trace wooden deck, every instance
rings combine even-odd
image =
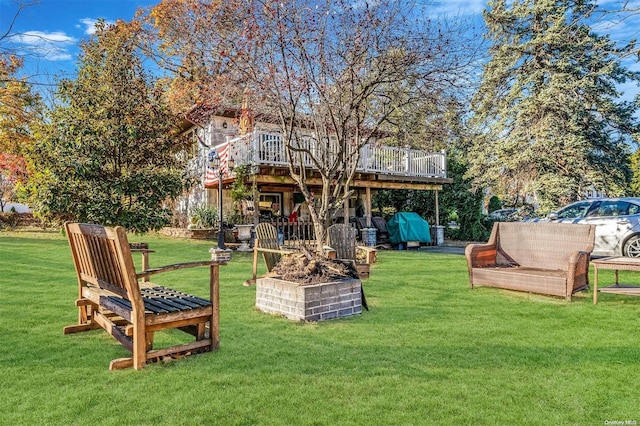
[[[429,152],[415,149],[384,146],[365,145],[360,151],[360,159],[355,171],[365,173],[374,173],[379,175],[434,178],[447,178],[446,161],[446,152]],[[287,167],[289,163],[284,143],[280,134],[256,131],[255,132],[230,140],[229,154],[234,160],[236,165],[249,164],[260,166],[268,166]],[[304,142],[304,147],[312,151],[317,150],[317,141],[310,138]],[[310,158],[304,158],[304,166],[313,170],[314,166]],[[219,146],[212,149],[220,149]]]

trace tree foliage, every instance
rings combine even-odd
[[[33,144],[32,126],[41,121],[42,104],[39,96],[32,91],[32,87],[25,79],[18,76],[23,64],[23,59],[19,57],[12,51],[0,47],[0,212],[8,201],[16,201],[20,186],[26,179],[26,167],[24,154]],[[0,37],[0,41],[6,38],[6,34]]]
[[[0,52],[0,152],[20,155],[33,142],[29,124],[40,119],[41,106],[39,97],[31,91],[31,86],[24,79],[18,78],[17,74],[23,63],[22,59],[14,55]]]
[[[13,154],[4,153],[0,153],[0,212],[4,211],[5,206],[8,202],[17,200],[16,188],[18,184],[26,179],[26,166],[24,157]]]
[[[468,166],[468,160],[457,155],[453,155],[449,161],[449,171],[454,180],[454,183],[444,188],[442,196],[442,205],[449,209],[454,209],[460,227],[451,234],[454,239],[472,241],[487,241],[490,231],[490,224],[486,221],[483,212],[484,194],[482,190],[473,187],[471,178],[466,177]]]
[[[141,232],[162,227],[169,223],[170,210],[164,207],[165,200],[181,195],[187,183],[183,177],[185,151],[189,146],[187,141],[175,140],[176,120],[169,112],[162,98],[162,93],[151,86],[149,77],[144,72],[140,55],[136,48],[138,27],[118,21],[113,27],[100,22],[96,37],[83,43],[77,79],[61,81],[57,98],[60,103],[50,111],[48,124],[43,126],[38,142],[30,154],[35,168],[29,188],[36,212],[47,219],[74,220],[124,226],[129,230]]]
[[[637,107],[636,102],[622,101],[616,84],[640,81],[639,74],[624,67],[621,60],[635,51],[634,42],[624,46],[616,46],[609,36],[597,35],[589,25],[590,19],[598,8],[594,0],[561,1],[557,0],[492,0],[484,15],[492,45],[490,49],[491,58],[484,68],[481,86],[474,100],[476,123],[480,131],[472,149],[470,174],[478,187],[488,186],[510,205],[521,203],[527,195],[535,197],[544,211],[580,198],[587,189],[595,189],[612,195],[624,193],[629,179],[627,159],[630,138],[638,132]]]
[[[171,73],[163,82],[166,86],[169,105],[175,113],[185,113],[197,105],[205,105],[215,107],[237,107],[244,85],[243,67],[239,67],[252,50],[251,44],[255,42],[255,14],[261,2],[241,0],[211,1],[205,2],[198,0],[162,0],[155,6],[139,13],[138,17],[141,23],[146,24],[146,37],[141,40],[150,58],[154,60],[159,67]]]

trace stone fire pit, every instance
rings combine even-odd
[[[264,277],[256,280],[256,307],[263,312],[282,315],[292,320],[307,321],[315,321],[339,318],[362,313],[361,283],[359,279],[348,278],[326,283],[306,285],[284,280],[277,277]]]

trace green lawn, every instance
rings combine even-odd
[[[640,298],[602,294],[594,307],[589,292],[578,294],[572,301],[487,288],[469,289],[464,256],[402,251],[380,253],[365,288],[371,310],[353,318],[305,324],[261,313],[254,309],[255,288],[241,285],[250,276],[251,260],[248,254],[235,254],[232,262],[221,270],[221,350],[165,364],[153,364],[142,370],[108,371],[109,360],[128,355],[104,330],[62,336],[62,327],[76,322],[76,281],[66,241],[59,233],[2,232],[0,240],[0,424],[189,425],[193,424],[254,425],[410,424],[537,425],[600,425],[615,421],[640,421]],[[210,242],[177,240],[153,235],[131,237],[131,241],[148,241],[157,252],[151,255],[151,266],[208,258]],[[206,297],[208,268],[165,273],[156,281]],[[640,283],[640,274],[621,273],[622,281]],[[601,271],[602,286],[614,279],[611,271]]]

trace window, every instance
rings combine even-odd
[[[259,193],[259,207],[260,215],[267,216],[282,216],[282,198],[280,193]]]
[[[603,201],[599,207],[595,213],[594,211],[594,216],[625,216],[631,214],[637,214],[639,206],[631,204],[625,201]]]
[[[606,216],[617,216],[619,213],[619,205],[617,201],[603,201],[597,209],[592,215],[593,216],[601,217]]]
[[[591,202],[586,201],[584,202],[576,203],[566,207],[558,212],[558,219],[570,219],[584,217],[587,213],[592,204]]]

